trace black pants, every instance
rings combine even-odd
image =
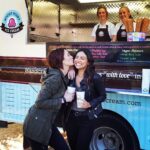
[[[89,120],[88,116],[77,116],[72,112],[71,112],[69,117],[68,120],[66,127],[67,135],[69,144],[71,148],[71,150],[89,150],[89,147],[93,132],[94,128],[94,120]]]
[[[52,133],[49,143],[49,145],[56,150],[69,150],[69,148],[66,142],[61,134],[55,126],[54,125],[52,129]],[[40,143],[28,138],[28,140],[25,136],[25,140],[29,142],[31,146],[32,150],[48,150],[48,146],[46,145],[44,145]]]

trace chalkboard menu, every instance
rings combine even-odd
[[[94,58],[95,62],[99,62],[118,63],[131,63],[146,64],[150,64],[150,42],[111,42],[97,43],[93,43],[94,42],[90,43],[51,43],[47,43],[47,49],[55,49],[59,47],[64,48],[65,48],[70,51],[76,51],[80,49],[88,49],[91,51]]]

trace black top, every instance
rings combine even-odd
[[[80,83],[80,89],[81,91],[85,91],[85,100],[89,102],[91,105],[91,107],[87,109],[84,110],[87,111],[87,113],[90,119],[93,119],[94,117],[99,115],[102,110],[101,102],[105,101],[106,97],[106,93],[104,84],[102,79],[99,74],[95,73],[93,78],[93,82],[89,84],[88,84],[86,79],[84,78]],[[74,79],[72,83],[71,87],[72,86],[76,87],[75,81]],[[75,100],[76,102],[76,98],[75,96]],[[74,103],[73,101],[72,105]]]
[[[117,41],[127,41],[127,34],[126,29],[121,29],[123,25],[121,25],[117,33]]]
[[[110,42],[111,40],[110,36],[109,35],[108,29],[108,25],[106,25],[106,28],[99,28],[99,24],[96,31],[96,41],[99,42]]]

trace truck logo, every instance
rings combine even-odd
[[[13,38],[13,34],[21,31],[22,30],[24,25],[23,26],[22,20],[19,13],[15,10],[11,10],[7,12],[2,21],[1,30],[11,35],[11,38]]]

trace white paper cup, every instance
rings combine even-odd
[[[68,93],[72,93],[71,94],[75,93],[75,87],[68,86],[67,89]]]
[[[77,106],[78,108],[82,108],[82,104],[84,99],[85,99],[85,92],[83,91],[78,91],[76,92],[77,102]]]

